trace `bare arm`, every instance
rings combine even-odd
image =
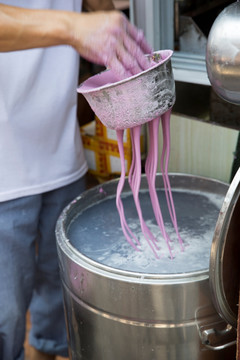
[[[144,38],[143,33],[134,27],[123,14],[117,11],[99,11],[88,13],[81,13],[53,10],[35,10],[4,5],[0,3],[0,51],[2,52],[60,45],[68,45],[73,47],[83,57],[92,62],[111,68],[122,77],[137,73],[143,69],[147,68],[148,64],[144,54],[152,51]],[[93,3],[93,0],[87,0]]]
[[[44,10],[35,10],[10,6],[0,4],[0,52],[19,50],[41,47],[45,47],[63,44],[70,44],[71,40],[70,27],[69,29],[67,12],[62,11]]]

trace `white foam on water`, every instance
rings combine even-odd
[[[207,231],[200,235],[193,234],[190,230],[186,229],[181,231],[181,235],[184,242],[184,251],[181,251],[177,236],[171,224],[165,224],[167,233],[168,233],[171,239],[171,247],[174,255],[174,259],[170,259],[169,252],[165,241],[160,233],[158,226],[148,221],[146,223],[151,231],[158,241],[159,250],[158,253],[160,258],[156,259],[141,231],[135,233],[139,239],[141,244],[141,251],[135,251],[121,238],[113,245],[104,249],[101,253],[99,257],[95,257],[96,261],[103,263],[111,267],[136,272],[167,274],[193,272],[199,270],[207,269],[209,265],[210,250],[213,233],[212,229]],[[136,230],[137,227],[136,222],[128,224],[132,230]],[[121,227],[117,231],[121,232]],[[204,220],[202,225],[204,228]]]
[[[99,263],[120,270],[136,272],[147,274],[173,274],[188,273],[209,269],[210,251],[218,214],[224,199],[223,195],[214,194],[200,191],[193,191],[187,190],[187,195],[192,194],[188,203],[181,205],[181,210],[178,217],[179,223],[179,231],[184,244],[184,251],[181,250],[178,238],[172,225],[169,220],[165,222],[166,231],[171,239],[170,243],[174,258],[171,260],[168,248],[159,228],[154,220],[146,220],[147,225],[157,240],[159,260],[156,258],[149,246],[141,230],[139,220],[134,217],[127,216],[127,221],[130,228],[138,238],[141,244],[140,251],[136,251],[129,245],[124,236],[119,221],[116,227],[114,215],[118,218],[117,214],[113,215],[113,208],[102,214],[98,213],[97,223],[92,228],[87,224],[85,219],[81,220],[84,226],[76,227],[71,236],[75,236],[74,244],[76,244],[82,254]],[[199,194],[201,198],[200,206],[201,210],[198,217],[192,212],[198,204]],[[186,190],[182,190],[174,189],[174,192],[186,192]],[[86,213],[86,219],[89,219],[89,213]],[[193,209],[188,209],[193,202]],[[113,216],[113,223],[111,223],[111,216]],[[187,212],[182,211],[187,207]],[[192,195],[196,195],[196,201]]]

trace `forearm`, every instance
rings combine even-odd
[[[69,26],[69,13],[64,11],[42,10],[35,10],[9,6],[0,4],[0,51],[3,52],[33,48],[53,46],[63,44],[67,44],[71,45],[71,39],[72,35]]]
[[[118,11],[102,11],[85,12],[81,13],[55,10],[41,10],[29,9],[4,5],[0,3],[0,52],[4,52],[61,45],[68,45],[74,48],[81,56],[90,61],[113,69],[118,75],[121,78],[137,73],[143,69],[147,68],[149,64],[144,54],[152,52],[144,37],[143,32],[132,25],[124,14]],[[101,4],[96,8],[96,0],[87,0],[87,4],[96,10],[100,10],[104,4],[111,6],[110,0],[101,0]]]

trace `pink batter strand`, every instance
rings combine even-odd
[[[169,242],[170,240],[168,235],[166,232],[163,219],[161,210],[155,186],[157,169],[158,161],[158,143],[159,125],[160,119],[156,118],[148,123],[149,135],[149,149],[147,159],[146,158],[145,170],[148,182],[150,196],[155,217],[156,220],[162,234],[162,235],[165,240],[168,247],[171,259],[173,258],[172,251]]]
[[[126,239],[129,243],[135,250],[139,251],[139,249],[136,245],[140,245],[140,242],[132,232],[128,226],[125,217],[123,205],[121,199],[121,195],[122,191],[125,181],[125,160],[124,155],[123,138],[124,130],[118,130],[116,131],[119,151],[121,163],[121,174],[117,189],[116,196],[116,205],[119,213],[122,229]]]
[[[178,229],[177,219],[172,194],[171,187],[168,175],[168,168],[170,153],[170,123],[171,109],[161,116],[161,121],[163,133],[163,144],[161,160],[161,172],[162,172],[165,191],[170,217],[178,238],[181,248],[182,252],[184,249],[183,242],[180,236]]]
[[[140,222],[141,228],[144,235],[156,258],[158,258],[158,254],[157,254],[156,250],[159,250],[158,246],[156,245],[157,241],[147,226],[143,218],[142,213],[141,207],[139,199],[139,194],[141,179],[141,150],[140,146],[141,126],[136,126],[129,131],[131,131],[132,149],[132,162],[129,174],[129,183],[132,191],[135,204]]]

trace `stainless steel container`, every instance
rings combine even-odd
[[[131,128],[143,124],[156,118],[162,115],[172,108],[175,102],[175,84],[173,76],[171,62],[172,50],[161,50],[153,53],[152,57],[154,61],[150,68],[130,77],[119,81],[111,70],[104,71],[89,78],[78,87],[78,92],[82,94],[86,99],[94,112],[105,126],[113,130]]]
[[[214,180],[188,175],[172,174],[170,178],[179,224],[180,233],[185,234],[189,230],[189,239],[185,241],[186,249],[195,238],[201,242],[209,241],[209,247],[200,257],[203,262],[203,266],[196,260],[188,262],[184,259],[185,270],[172,270],[172,263],[169,268],[167,264],[176,260],[162,259],[153,259],[149,262],[155,264],[152,270],[147,266],[139,267],[131,253],[129,262],[126,255],[129,245],[120,238],[120,225],[114,202],[117,184],[115,180],[89,190],[70,204],[63,212],[58,221],[56,232],[59,260],[64,297],[70,356],[72,360],[197,360],[234,359],[236,331],[217,314],[212,302],[209,284],[209,271],[208,266],[212,238],[222,202],[228,189],[227,185]],[[141,190],[143,213],[149,222],[153,216],[145,198],[147,186],[146,177],[142,176]],[[166,216],[164,201],[161,192],[163,188],[162,177],[158,175],[157,186],[164,216]],[[130,201],[125,203],[126,216],[129,222],[135,215]],[[126,183],[124,190],[123,201],[128,201],[130,190]],[[123,253],[121,262],[117,256],[122,241]],[[216,203],[216,198],[220,199],[220,203]]]

